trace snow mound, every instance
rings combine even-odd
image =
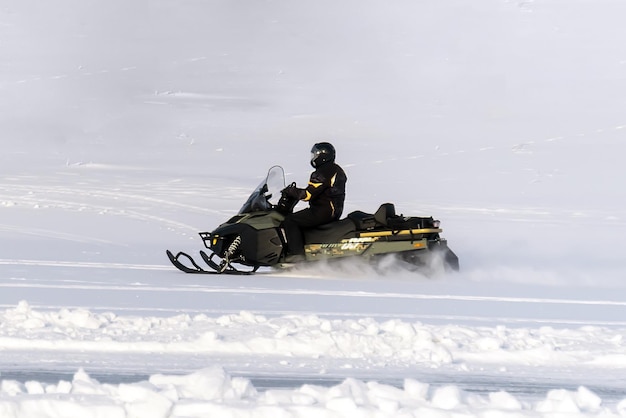
[[[131,418],[273,417],[395,417],[435,416],[443,418],[465,416],[539,417],[555,415],[573,417],[617,417],[626,412],[625,400],[613,410],[602,406],[601,398],[582,386],[576,391],[558,390],[550,391],[543,400],[536,403],[526,403],[505,392],[496,392],[481,396],[463,391],[455,386],[433,387],[412,379],[405,379],[403,387],[399,388],[375,382],[366,382],[350,378],[337,385],[329,387],[306,385],[293,389],[257,391],[248,379],[232,377],[219,367],[209,367],[187,375],[152,375],[147,381],[115,385],[98,383],[82,370],[77,371],[71,382],[61,380],[56,384],[45,385],[32,381],[23,384],[5,379],[0,386],[0,415],[4,418],[105,418]]]
[[[477,327],[453,325],[433,325],[396,319],[381,321],[371,318],[335,319],[312,315],[287,315],[270,317],[247,311],[213,317],[203,314],[192,315],[182,314],[168,317],[124,316],[108,312],[96,313],[83,309],[47,311],[33,309],[25,300],[14,307],[0,313],[0,346],[5,353],[33,350],[39,353],[73,351],[85,353],[132,354],[210,355],[237,359],[255,356],[290,362],[301,359],[324,366],[333,359],[345,363],[363,362],[376,367],[425,365],[429,368],[477,366],[505,367],[519,365],[541,365],[613,369],[626,367],[623,351],[626,344],[621,330],[590,326],[573,329],[560,329],[544,326],[539,328]]]

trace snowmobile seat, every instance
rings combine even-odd
[[[307,229],[303,230],[304,240],[305,244],[320,243],[328,243],[339,242],[341,239],[354,237],[356,229],[354,222],[347,218],[340,220],[318,226],[312,229]]]
[[[376,222],[384,226],[388,226],[388,219],[396,217],[395,207],[393,203],[383,203],[375,213],[374,218]]]
[[[357,230],[361,231],[374,229],[376,226],[376,221],[373,214],[366,213],[361,211],[354,211],[347,215],[347,218],[351,220],[355,225]]]

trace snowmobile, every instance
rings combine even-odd
[[[351,212],[343,219],[303,231],[305,246],[305,256],[296,263],[288,252],[288,243],[281,223],[293,210],[299,200],[289,197],[284,191],[286,187],[284,171],[281,166],[273,166],[269,170],[266,177],[252,193],[237,214],[211,232],[199,232],[205,247],[211,251],[210,255],[203,250],[199,251],[204,267],[187,253],[166,251],[168,258],[174,266],[185,273],[204,274],[253,274],[261,267],[284,268],[298,264],[326,260],[337,260],[358,257],[369,260],[374,260],[392,254],[413,270],[424,271],[432,269],[434,263],[446,271],[459,270],[459,259],[441,236],[440,222],[430,217],[407,217],[396,214],[394,203],[383,203],[374,214],[358,211]]]

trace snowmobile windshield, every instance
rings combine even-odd
[[[285,187],[285,180],[284,171],[281,166],[274,166],[269,169],[266,177],[252,193],[239,211],[239,214],[261,211],[270,211],[272,208],[280,197],[280,193]]]

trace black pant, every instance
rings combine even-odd
[[[311,228],[331,222],[335,220],[331,210],[307,208],[289,215],[285,219],[282,225],[285,230],[287,241],[288,253],[294,255],[304,255],[304,240],[302,230]]]

